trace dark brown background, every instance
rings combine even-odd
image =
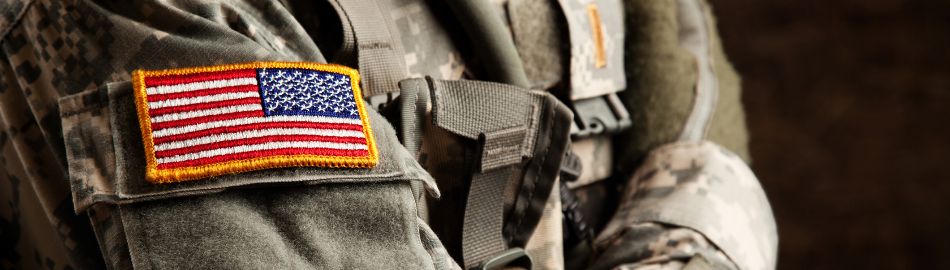
[[[729,56],[744,78],[744,97],[752,140],[753,165],[769,196],[779,226],[780,242],[779,269],[950,269],[950,143],[950,28],[950,1],[820,0],[710,0],[719,21],[719,29]]]

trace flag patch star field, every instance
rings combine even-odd
[[[256,62],[243,64],[151,71],[134,71],[133,78],[139,122],[142,132],[147,164],[146,179],[154,183],[178,182],[247,171],[291,166],[347,167],[352,168],[376,166],[377,158],[376,149],[359,88],[359,77],[356,71],[347,67],[327,64],[282,62]]]

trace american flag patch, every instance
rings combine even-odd
[[[295,166],[344,167],[373,167],[377,161],[376,149],[359,88],[359,75],[355,70],[342,66],[326,64],[282,62],[256,62],[243,64],[151,71],[136,70],[133,75],[137,111],[144,143],[147,166],[146,179],[154,183],[177,182],[234,173],[271,168]]]

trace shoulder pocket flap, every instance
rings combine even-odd
[[[423,180],[430,192],[437,193],[430,177],[399,143],[393,129],[385,119],[372,109],[368,113],[379,154],[379,163],[373,168],[363,168],[291,167],[261,170],[206,178],[178,183],[154,184],[146,181],[144,148],[138,123],[131,82],[118,82],[65,97],[59,101],[67,150],[69,177],[76,211],[81,212],[93,204],[102,202],[118,204],[169,197],[213,193],[227,188],[263,184],[279,184],[283,183],[310,184],[345,182],[376,182],[400,180]]]

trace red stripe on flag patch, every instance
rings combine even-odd
[[[245,98],[227,100],[212,102],[186,105],[169,107],[158,108],[150,110],[150,116],[154,117],[166,114],[210,109],[215,108],[239,105],[256,104],[260,104],[261,101],[259,97],[251,97]]]
[[[232,70],[213,72],[205,72],[193,74],[181,75],[169,75],[154,77],[145,77],[145,84],[149,87],[181,84],[205,81],[239,78],[244,77],[256,77],[256,71],[253,69],[243,69],[241,70]]]
[[[153,131],[161,130],[163,129],[177,127],[193,125],[210,122],[252,117],[260,117],[264,116],[263,111],[245,111],[243,112],[238,112],[223,114],[198,117],[157,123],[152,123],[152,127]]]
[[[219,148],[223,148],[243,145],[258,144],[268,142],[312,141],[320,141],[341,143],[366,144],[365,138],[355,137],[342,137],[330,136],[308,135],[273,135],[254,138],[242,139],[216,142],[212,143],[188,147],[155,152],[157,158],[169,157]]]
[[[271,122],[269,123],[259,123],[213,128],[187,133],[154,138],[154,144],[161,144],[176,141],[180,141],[208,136],[213,134],[234,133],[244,131],[265,129],[274,128],[303,128],[324,129],[351,130],[362,131],[363,127],[359,125],[332,123],[308,122]]]
[[[154,94],[148,96],[148,101],[153,102],[157,101],[191,97],[212,95],[216,94],[229,93],[252,92],[258,91],[257,85],[240,85],[234,86],[208,89],[176,93],[162,94]]]
[[[322,148],[284,148],[286,149],[268,150],[264,150],[223,155],[186,161],[158,164],[158,168],[163,169],[181,167],[192,167],[205,165],[233,160],[243,160],[269,156],[286,155],[308,155],[331,156],[364,156],[368,154],[368,150],[345,150]]]

